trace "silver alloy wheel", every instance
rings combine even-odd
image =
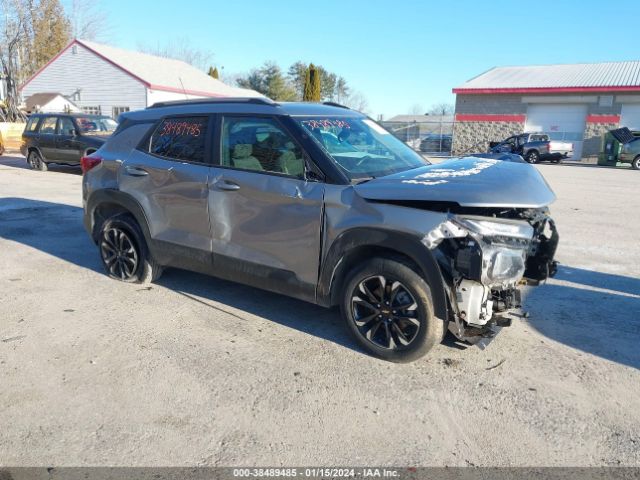
[[[109,273],[123,280],[128,280],[134,277],[138,267],[139,257],[136,246],[127,232],[119,228],[115,227],[104,231],[101,239],[100,246],[101,255]]]
[[[401,282],[379,275],[365,278],[360,282],[352,294],[351,303],[351,312],[356,326],[361,335],[376,346],[391,350],[407,347],[416,337],[420,329],[420,321],[418,317],[418,305],[414,297]]]
[[[538,162],[538,154],[535,152],[530,152],[527,156],[527,161],[532,164],[534,164]]]

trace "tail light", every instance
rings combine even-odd
[[[83,175],[84,174],[102,162],[102,157],[95,154],[90,154],[92,155],[82,157],[80,162],[82,171]]]

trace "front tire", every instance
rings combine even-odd
[[[355,269],[348,275],[342,296],[341,311],[348,328],[361,346],[368,352],[382,359],[394,362],[410,362],[423,356],[442,340],[445,330],[444,321],[435,317],[430,287],[423,278],[408,266],[398,261],[386,258],[373,258]]]
[[[43,159],[41,155],[35,149],[28,153],[27,161],[30,167],[34,170],[36,170],[45,172],[49,169],[46,163]]]
[[[150,283],[158,279],[162,272],[162,268],[151,256],[140,228],[134,218],[128,214],[118,214],[106,220],[101,228],[98,240],[98,245],[102,262],[106,272],[111,278],[130,283]]]
[[[631,166],[632,166],[632,169],[639,170],[640,170],[640,155],[633,159]]]
[[[526,161],[531,164],[535,164],[539,162],[540,157],[537,151],[530,151],[526,154],[525,159]]]

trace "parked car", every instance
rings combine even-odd
[[[520,155],[529,163],[537,163],[541,161],[550,161],[554,163],[559,163],[562,159],[573,157],[573,144],[569,142],[552,141],[547,134],[541,133],[527,133],[510,137],[500,142],[490,142],[489,153],[514,153]]]
[[[633,169],[640,170],[640,138],[637,137],[622,146],[620,155],[619,156],[619,161],[623,163],[630,163]]]
[[[25,127],[22,137],[21,153],[25,156],[30,167],[36,170],[46,171],[49,163],[73,165],[79,165],[81,158],[98,150],[115,130],[118,123],[106,116],[78,114],[60,114],[35,114],[31,115]]]
[[[428,134],[421,140],[419,148],[421,152],[429,152],[434,153],[451,152],[452,140],[452,134]]]
[[[529,165],[482,158],[467,158],[432,165],[369,117],[336,104],[281,103],[255,99],[213,99],[162,103],[140,111],[122,114],[118,130],[98,151],[82,159],[84,223],[99,252],[106,274],[119,281],[143,283],[157,279],[165,266],[198,271],[329,307],[339,306],[347,326],[364,350],[390,361],[411,361],[421,356],[442,340],[447,328],[460,340],[482,344],[494,337],[498,326],[507,326],[520,302],[517,288],[523,278],[534,284],[554,274],[558,233],[546,207],[556,198],[538,171]]]

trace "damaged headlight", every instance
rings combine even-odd
[[[505,219],[499,221],[482,217],[472,217],[455,217],[454,222],[468,230],[472,236],[479,235],[483,237],[510,239],[523,239],[529,241],[532,239],[534,231],[532,226],[525,222],[517,220],[511,220]]]
[[[522,249],[513,249],[508,247],[485,244],[482,248],[482,264],[481,283],[488,286],[493,287],[513,285],[521,279],[525,272],[526,250]]]
[[[508,287],[512,286],[522,278],[525,272],[527,255],[534,232],[533,227],[527,223],[522,221],[505,219],[498,220],[479,217],[456,217],[451,221],[465,229],[471,239],[457,252],[455,264],[457,270],[465,277],[478,281],[484,285],[494,288]]]

